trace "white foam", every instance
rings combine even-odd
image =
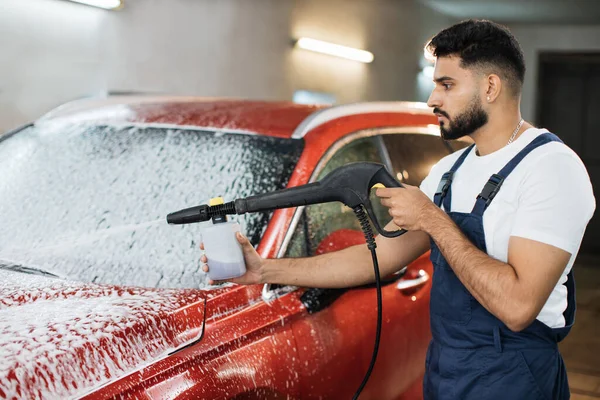
[[[96,126],[47,121],[22,131],[0,143],[0,222],[0,260],[44,270],[57,275],[87,282],[170,288],[190,288],[207,287],[208,279],[201,269],[199,248],[200,230],[199,224],[170,226],[166,222],[167,213],[208,202],[211,197],[222,195],[227,201],[281,188],[285,184],[299,154],[298,141],[281,145],[281,139],[242,135],[216,135],[210,132],[190,131],[176,127],[120,126]],[[266,225],[269,216],[258,213],[249,213],[237,219],[243,232],[256,242]]]
[[[175,323],[171,316],[177,309],[195,302],[203,304],[200,291],[187,291],[114,287],[79,283],[3,271],[0,286],[0,397],[59,399],[76,397],[159,359],[191,339],[184,334],[186,329]],[[196,325],[186,327],[197,336],[202,329],[196,319]]]

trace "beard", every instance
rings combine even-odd
[[[453,119],[450,119],[449,115],[443,111],[436,108],[435,107],[434,112],[445,116],[449,121],[447,125],[442,121],[440,123],[440,127],[441,135],[444,140],[455,140],[465,136],[470,135],[488,123],[488,115],[481,105],[480,98],[476,94],[467,109]]]

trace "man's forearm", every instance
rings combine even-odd
[[[351,287],[371,282],[374,276],[370,253],[365,245],[357,245],[339,251],[308,258],[265,259],[262,274],[263,279],[265,283],[272,283],[308,287],[334,288]]]
[[[442,210],[438,210],[426,229],[439,248],[442,254],[462,283],[477,300],[489,311],[510,327],[517,325],[513,322],[518,319],[517,312],[522,310],[524,302],[523,297],[519,290],[518,277],[513,267],[506,263],[496,260],[480,250],[472,243],[468,239],[451,219]]]

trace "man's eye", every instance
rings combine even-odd
[[[444,90],[448,90],[450,89],[452,85],[449,83],[445,83],[441,85],[446,89]]]

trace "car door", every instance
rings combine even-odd
[[[308,289],[305,295],[313,290],[321,299],[315,302],[318,306],[305,318],[294,323],[292,328],[296,341],[300,360],[301,392],[304,398],[350,398],[358,387],[368,367],[374,345],[376,321],[376,296],[374,287],[346,290]],[[379,354],[372,376],[361,397],[377,399],[396,398],[420,380],[423,372],[426,348],[430,338],[428,308],[430,285],[428,279],[433,270],[426,254],[410,265],[403,277],[392,277],[383,288],[383,322]],[[356,134],[346,138],[348,143],[326,156],[323,169],[316,172],[319,179],[335,168],[352,162],[363,161],[384,163],[398,180],[413,185],[418,185],[436,161],[450,152],[450,148],[438,136],[396,132],[387,130],[384,134]],[[338,203],[311,205],[304,209],[286,252],[286,257],[304,257],[341,249],[354,244],[364,243],[364,237],[352,210]],[[371,195],[374,211],[382,225],[391,220],[386,208],[380,205],[375,195]]]

